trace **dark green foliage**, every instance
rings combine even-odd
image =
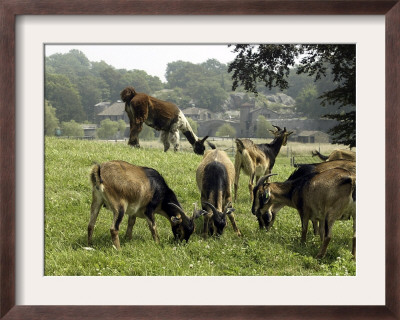
[[[218,129],[216,133],[216,136],[221,137],[228,137],[232,138],[236,137],[236,131],[234,127],[226,123],[226,124],[221,125]]]
[[[134,86],[138,92],[143,92],[150,94],[163,88],[163,84],[159,78],[148,75],[145,71],[139,70],[117,70],[103,61],[99,62],[90,62],[84,54],[78,50],[72,50],[65,54],[54,54],[46,58],[45,63],[45,96],[57,110],[57,115],[60,120],[68,120],[73,119],[77,121],[84,121],[82,120],[94,121],[95,117],[94,112],[94,105],[103,101],[109,101],[114,102],[120,99],[120,93],[123,88],[127,86]]]
[[[237,54],[236,58],[229,66],[228,71],[232,72],[233,90],[242,84],[247,91],[257,93],[258,84],[263,82],[268,89],[276,87],[282,90],[289,88],[288,76],[292,67],[299,61],[296,73],[305,74],[319,81],[331,73],[334,86],[323,92],[319,97],[321,105],[334,105],[339,109],[345,107],[347,108],[344,115],[340,109],[334,114],[330,114],[329,118],[337,120],[341,123],[330,131],[334,143],[340,143],[355,147],[355,106],[356,100],[355,96],[356,74],[356,46],[347,44],[327,45],[259,45],[239,44],[233,49]]]
[[[260,115],[257,119],[256,136],[258,138],[269,138],[273,137],[273,136],[269,130],[274,130],[274,128],[272,125],[264,116]]]
[[[230,85],[231,81],[227,72],[227,66],[214,59],[210,59],[201,64],[194,64],[190,62],[178,61],[169,63],[167,67],[166,76],[168,83],[168,87],[172,89],[181,88],[183,96],[190,97],[196,105],[196,107],[208,109],[214,112],[222,111],[221,106],[228,96],[227,90],[230,90]]]
[[[62,122],[61,125],[61,132],[62,136],[77,137],[83,137],[84,135],[84,131],[81,124],[78,123],[73,120],[72,120],[68,122]]]
[[[188,108],[192,106],[191,101],[192,101],[191,97],[188,96],[184,94],[184,90],[181,88],[176,87],[176,88],[168,90],[164,90],[163,92],[156,92],[155,97],[162,100],[171,102],[175,104],[181,109],[183,109]]]
[[[52,106],[56,109],[56,114],[57,118],[61,121],[65,121],[74,120],[79,122],[85,120],[85,114],[83,110],[81,102],[81,98],[78,91],[74,85],[70,81],[67,77],[63,75],[51,74],[46,74],[45,79],[45,99],[49,101]]]
[[[45,119],[44,120],[44,134],[47,136],[54,136],[56,133],[56,131],[59,126],[59,121],[56,116],[55,111],[56,113],[55,107],[54,109],[46,99],[45,103],[44,112]]]

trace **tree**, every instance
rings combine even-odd
[[[77,123],[73,120],[72,120],[68,122],[62,122],[61,125],[62,136],[79,137],[83,137],[84,135],[84,131],[81,125],[82,124]]]
[[[198,129],[198,123],[191,118],[187,118],[188,121],[194,133],[197,135]]]
[[[59,121],[56,116],[56,109],[52,107],[50,103],[46,100],[45,101],[45,111],[44,130],[44,134],[47,136],[53,136],[56,134],[56,130],[59,126]]]
[[[272,125],[264,116],[260,115],[257,119],[256,136],[258,138],[270,138],[271,136],[271,134],[269,130],[274,130],[274,128]]]
[[[230,125],[226,123],[226,124],[221,125],[218,129],[216,133],[216,136],[219,137],[228,137],[232,138],[236,136],[236,132],[235,128]]]
[[[296,99],[296,111],[304,115],[309,118],[316,119],[320,118],[323,113],[318,97],[316,86],[312,84],[307,86],[300,91]]]
[[[82,105],[80,96],[78,91],[75,86],[71,83],[67,77],[63,75],[51,74],[46,74],[45,81],[45,99],[49,101],[56,110],[56,114],[57,118],[61,121],[66,121],[73,120],[81,122],[86,118]]]
[[[110,120],[111,119],[105,119],[100,122],[100,126],[97,130],[97,136],[101,139],[111,139],[116,138],[116,135],[119,129],[119,125],[118,122]]]
[[[155,137],[155,131],[154,129],[150,127],[145,124],[144,123],[143,128],[139,135],[141,139],[146,140],[153,140]]]
[[[191,80],[196,79],[200,81],[205,77],[204,73],[204,69],[199,65],[194,64],[190,62],[185,62],[180,60],[173,62],[167,64],[166,77],[168,83],[168,87],[172,89],[173,88],[177,87],[181,88],[186,89],[188,84]]]
[[[296,73],[312,76],[316,82],[327,75],[329,68],[333,77],[334,89],[325,92],[319,96],[321,105],[336,105],[338,109],[336,113],[326,117],[339,121],[339,125],[330,130],[333,142],[348,145],[353,148],[356,144],[355,125],[355,112],[356,94],[355,90],[356,72],[356,46],[347,44],[299,45],[258,45],[240,44],[235,46],[234,50],[237,54],[233,62],[229,64],[228,71],[232,73],[234,91],[240,84],[244,86],[245,90],[257,93],[257,84],[262,81],[268,89],[276,87],[282,90],[289,88],[288,77],[291,69],[298,63]],[[346,106],[346,110],[341,109]]]
[[[172,90],[166,90],[162,92],[158,92],[154,96],[159,99],[166,101],[171,102],[175,104],[182,110],[186,108],[188,108],[192,106],[191,102],[192,98],[184,94],[183,89],[177,87]]]
[[[197,107],[205,108],[214,112],[218,112],[222,110],[221,106],[228,96],[226,92],[217,82],[213,81],[207,82],[203,82],[191,81],[188,85],[187,91],[189,96],[193,98]]]
[[[123,136],[127,126],[125,121],[121,119],[117,121],[118,125],[118,130],[121,134],[121,138]]]

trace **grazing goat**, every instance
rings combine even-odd
[[[331,238],[333,225],[336,220],[353,218],[353,248],[352,252],[355,257],[356,239],[355,184],[355,176],[347,170],[340,168],[334,168],[319,173],[313,172],[302,176],[296,179],[289,179],[284,182],[280,182],[272,183],[268,182],[269,175],[263,177],[258,181],[257,185],[254,189],[254,198],[252,208],[252,213],[259,217],[267,230],[271,227],[279,210],[286,206],[294,208],[298,210],[301,220],[302,226],[301,241],[305,243],[309,220],[316,221],[319,225],[318,230],[322,243],[317,258],[322,258],[325,254]]]
[[[123,217],[126,213],[129,217],[126,235],[127,239],[132,239],[132,229],[135,223],[137,217],[146,219],[154,240],[158,243],[159,239],[155,223],[155,213],[159,213],[165,217],[170,221],[174,238],[188,241],[194,230],[194,219],[208,212],[195,210],[192,217],[186,216],[178,201],[174,192],[170,189],[161,175],[155,170],[151,168],[136,166],[123,161],[116,160],[99,164],[95,164],[92,168],[90,176],[92,185],[92,194],[91,215],[88,227],[88,242],[91,246],[93,230],[102,205],[113,212],[113,221],[110,229],[112,241],[116,248],[120,250],[119,231],[119,227]]]
[[[348,160],[332,160],[334,161],[322,162],[323,163],[306,164],[300,165],[290,176],[287,180],[294,180],[312,173],[320,173],[327,170],[338,168],[344,169],[350,172],[355,178],[356,174],[356,162]],[[316,235],[319,233],[318,228],[318,221],[314,220],[311,222],[313,223],[314,233]],[[356,189],[355,187],[353,196],[356,197]],[[264,228],[263,227],[260,223],[260,228]],[[259,219],[259,223],[261,222]]]
[[[201,194],[201,201],[203,210],[207,210],[208,214],[204,216],[204,227],[203,231],[205,238],[209,232],[211,234],[221,235],[226,225],[226,216],[228,216],[235,232],[240,236],[240,232],[237,228],[233,212],[231,197],[231,188],[234,181],[235,172],[233,163],[225,152],[220,150],[207,150],[204,156],[196,171],[196,179],[198,188]]]
[[[121,98],[125,103],[125,109],[130,120],[130,136],[128,144],[134,147],[140,147],[138,136],[142,129],[143,123],[161,132],[161,140],[164,146],[164,152],[168,151],[171,142],[175,151],[179,151],[179,130],[183,133],[192,146],[195,153],[200,155],[204,154],[205,148],[204,143],[208,136],[200,139],[195,135],[189,123],[183,113],[175,104],[157,99],[144,93],[137,93],[133,87],[126,87],[120,94]]]
[[[329,156],[325,156],[321,154],[316,150],[314,151],[312,151],[312,156],[318,156],[321,160],[325,161],[342,160],[347,160],[356,161],[356,154],[354,151],[346,150],[334,150]]]
[[[315,172],[319,173],[328,170],[336,168],[341,168],[347,170],[355,176],[356,174],[356,162],[349,160],[332,160],[334,161],[321,162],[323,163],[306,164],[300,165],[292,174],[287,180],[293,180],[305,175]]]
[[[249,139],[236,139],[236,146],[237,144],[235,159],[235,168],[234,197],[234,202],[236,202],[237,196],[237,192],[239,181],[239,177],[241,169],[250,177],[248,185],[251,199],[253,195],[252,191],[253,189],[253,181],[255,176],[257,181],[262,176],[271,172],[275,162],[276,157],[280,151],[281,147],[286,145],[287,143],[288,136],[294,132],[287,132],[285,127],[283,130],[277,126],[273,126],[277,129],[274,131],[270,130],[275,136],[274,140],[270,143],[260,144],[256,144]]]

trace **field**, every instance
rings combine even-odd
[[[89,174],[92,163],[118,159],[138,165],[153,167],[161,173],[186,211],[192,213],[194,201],[199,204],[200,195],[195,182],[195,171],[202,157],[191,152],[185,141],[182,152],[162,152],[157,146],[158,142],[142,142],[143,149],[133,149],[125,143],[114,143],[98,141],[81,141],[45,137],[45,276],[110,276],[115,275],[142,276],[217,276],[232,275],[251,276],[262,275],[267,276],[356,275],[356,264],[351,254],[352,221],[340,221],[335,224],[332,238],[325,258],[321,260],[315,259],[320,244],[319,237],[313,235],[310,226],[306,244],[300,245],[300,220],[296,211],[286,207],[279,212],[272,230],[268,232],[258,229],[256,218],[251,213],[251,204],[247,186],[248,177],[241,173],[238,200],[234,206],[237,225],[243,235],[240,239],[234,233],[229,221],[224,233],[220,238],[203,239],[201,235],[202,217],[196,221],[196,230],[188,243],[174,242],[169,222],[160,215],[155,216],[161,244],[154,243],[145,220],[138,218],[133,229],[133,239],[129,241],[124,238],[127,221],[126,216],[120,226],[121,251],[116,251],[112,246],[109,229],[112,221],[111,212],[103,208],[100,212],[93,235],[93,247],[87,248],[87,226],[90,215],[91,189]],[[275,164],[273,181],[284,181],[293,170],[284,146]],[[298,153],[309,153],[311,147],[288,143]],[[231,147],[231,141],[214,141],[222,149]],[[325,154],[338,146],[323,145],[320,150]],[[316,149],[319,145],[309,145]]]

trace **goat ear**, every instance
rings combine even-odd
[[[292,131],[285,134],[288,136],[294,133],[292,132],[294,131]]]
[[[203,210],[200,210],[196,211],[193,215],[192,220],[194,220],[200,217],[200,216],[207,215],[208,213],[207,211]]]
[[[208,141],[207,142],[211,149],[214,149],[212,150],[216,149],[216,148],[215,144],[212,143]]]
[[[201,141],[202,143],[206,142],[204,141],[210,136],[208,136],[204,137]]]
[[[173,224],[176,225],[180,224],[182,221],[182,219],[180,218],[175,217],[177,216],[172,216],[170,219]]]

